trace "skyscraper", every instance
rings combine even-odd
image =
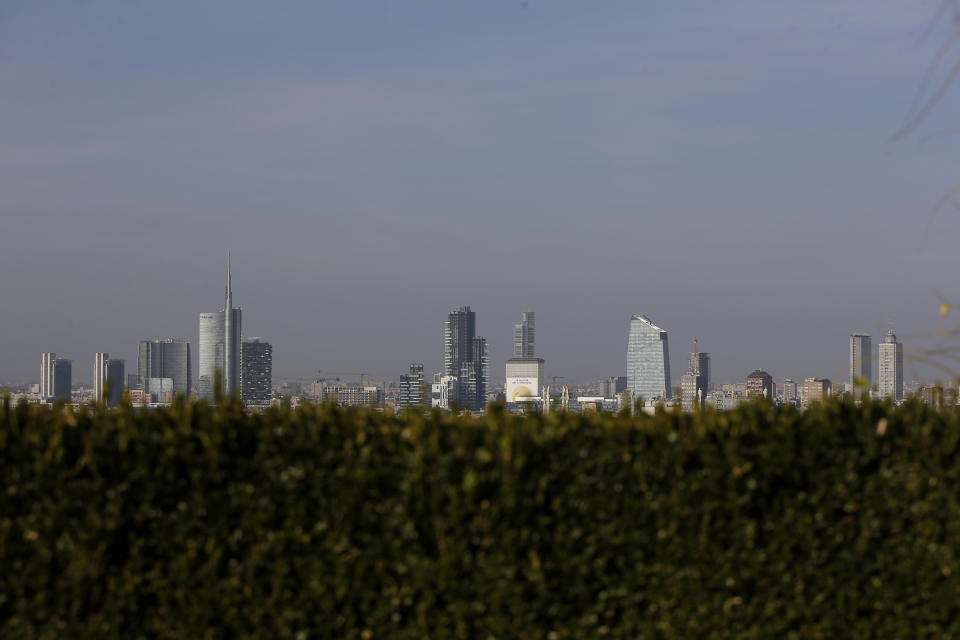
[[[412,363],[409,368],[409,373],[401,375],[400,380],[399,391],[396,408],[399,410],[410,407],[423,407],[425,394],[424,381],[424,367],[422,363]]]
[[[53,364],[56,359],[56,354],[52,352],[42,352],[40,394],[41,399],[45,399],[53,396],[54,381],[53,377],[54,371]]]
[[[488,372],[486,339],[475,335],[475,313],[467,305],[448,314],[444,330],[444,369],[447,376],[456,377],[459,382],[459,393],[458,404],[463,408],[478,411],[485,409]]]
[[[249,406],[267,406],[271,403],[272,389],[272,345],[259,338],[251,338],[243,341],[241,349],[241,396],[245,404]]]
[[[198,395],[209,400],[214,398],[214,383],[217,370],[221,371],[224,393],[229,394],[240,391],[240,356],[241,310],[233,307],[230,261],[228,256],[227,280],[224,307],[220,312],[208,313],[201,313],[199,317],[199,362]]]
[[[708,391],[709,379],[710,357],[708,353],[699,352],[697,339],[693,338],[693,350],[690,355],[688,371],[681,377],[682,403],[684,410],[692,410],[694,400],[702,404]]]
[[[878,365],[879,372],[878,389],[881,397],[890,397],[896,402],[901,400],[903,396],[903,345],[897,342],[895,334],[891,328],[886,334],[884,342],[878,345]]]
[[[72,378],[72,361],[68,359],[58,358],[54,352],[46,352],[42,354],[40,392],[41,400],[45,402],[55,399],[60,399],[67,403],[71,402]]]
[[[108,407],[116,407],[123,395],[125,361],[120,359],[111,359],[107,352],[97,352],[95,356],[94,385],[94,396],[98,402],[102,399]],[[103,396],[109,386],[109,395]]]
[[[190,345],[186,340],[178,339],[159,339],[139,342],[138,355],[137,382],[141,386],[145,378],[169,378],[173,380],[173,389],[175,394],[189,395],[192,387],[192,363]]]
[[[630,322],[627,355],[627,387],[632,393],[634,398],[643,398],[647,403],[660,399],[670,399],[672,395],[667,332],[653,323],[650,319],[642,315],[633,315]]]
[[[856,398],[860,400],[863,391],[856,386],[858,379],[865,380],[867,390],[872,386],[872,351],[871,336],[863,334],[850,334],[850,382]]]
[[[514,356],[507,360],[505,370],[505,388],[506,402],[511,403],[525,401],[538,397],[539,390],[545,381],[544,368],[544,360],[535,356],[535,312],[530,311],[522,313],[521,323],[514,325]]]
[[[535,313],[531,311],[522,313],[521,323],[514,325],[514,357],[523,358],[531,358],[535,357]]]

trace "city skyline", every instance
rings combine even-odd
[[[188,335],[198,375],[197,312],[218,299],[223,282],[210,258],[232,250],[243,285],[242,306],[258,307],[245,329],[273,343],[275,377],[310,377],[318,369],[367,371],[386,379],[416,361],[438,372],[435,319],[464,300],[483,311],[493,381],[500,380],[518,311],[535,308],[541,320],[536,342],[552,373],[590,381],[622,373],[623,319],[640,310],[651,312],[683,344],[694,334],[710,347],[714,380],[734,380],[757,368],[798,380],[815,375],[845,382],[849,363],[840,346],[852,330],[879,336],[895,325],[907,346],[925,348],[923,334],[953,327],[955,317],[939,318],[937,294],[960,302],[953,280],[956,213],[929,209],[954,182],[951,146],[924,134],[952,126],[953,90],[912,139],[890,144],[945,33],[939,27],[927,34],[934,8],[879,0],[867,11],[857,2],[670,4],[654,7],[617,0],[599,9],[572,2],[397,5],[331,2],[279,11],[214,2],[191,8],[175,3],[158,12],[134,3],[79,4],[9,2],[0,16],[0,75],[11,98],[1,103],[0,242],[0,382],[36,379],[36,353],[52,350],[76,360],[75,380],[92,384],[91,354],[105,350],[132,366],[140,339]],[[917,366],[917,376],[930,381],[944,374]],[[676,386],[685,360],[670,363]],[[908,352],[903,375],[914,377]]]
[[[498,386],[501,381],[489,375],[489,349],[485,338],[476,336],[476,313],[467,305],[448,313],[444,331],[444,367],[435,372],[447,376],[453,375],[452,371],[477,358],[482,363],[473,374],[483,381],[483,387]],[[207,397],[199,379],[196,388],[190,385],[192,364],[188,339],[168,339],[140,340],[137,361],[137,374],[132,374],[143,384],[145,371],[149,368],[152,376],[168,377],[175,382],[175,393],[194,389],[200,397]],[[224,309],[214,313],[200,313],[198,341],[202,342],[205,326],[210,336],[207,341],[209,351],[212,344],[215,361],[225,361],[224,346],[226,338],[226,309],[231,308],[237,330],[234,334],[238,348],[233,360],[236,364],[236,390],[240,392],[243,379],[242,360],[243,342],[263,343],[262,338],[243,336],[239,329],[242,310],[228,306],[232,304],[231,265],[228,257]],[[689,356],[689,366],[679,378],[672,377],[666,332],[644,316],[632,314],[627,339],[627,380],[630,376],[631,346],[634,341],[635,326],[646,325],[659,334],[662,345],[664,364],[662,372],[667,381],[664,387],[668,400],[675,390],[686,389],[688,373],[705,371],[706,387],[713,384],[711,357],[709,353],[700,352],[694,337],[694,350]],[[879,345],[877,359],[873,357],[870,334],[854,333],[849,336],[849,368],[851,382],[856,371],[862,372],[869,385],[874,379],[873,370],[877,370],[879,377],[885,365],[889,370],[892,356],[886,358],[887,365],[882,363],[883,350]],[[529,311],[521,313],[521,323],[513,325],[513,353],[535,353],[533,337],[535,312]],[[895,397],[902,398],[904,379],[903,344],[897,342],[892,329],[887,329],[885,342],[896,343],[894,383],[886,382],[885,387],[895,384],[899,390]],[[97,371],[104,370],[110,354],[97,352],[95,356],[93,387],[97,389]],[[272,345],[263,344],[268,351],[267,378],[272,380]],[[582,384],[595,382],[597,378],[558,376]],[[50,371],[47,362],[49,356],[63,361],[52,353],[43,352],[42,371]],[[169,367],[177,373],[168,373],[163,364],[165,356],[170,362]],[[166,354],[161,349],[177,348],[176,353]],[[734,377],[721,381],[726,383],[735,382],[740,378]],[[465,337],[464,346],[457,337],[462,331]],[[543,378],[543,359],[540,357],[540,378]],[[699,380],[693,384],[697,390],[705,383]],[[385,381],[395,377],[388,373],[380,379]],[[767,373],[755,370],[747,377],[748,383],[753,374]],[[124,360],[114,358],[122,370]],[[277,380],[298,379],[278,375]],[[519,356],[513,355],[506,363],[517,360]],[[831,379],[836,384],[842,378],[838,376]],[[790,381],[790,375],[779,377]],[[41,376],[41,391],[45,382]],[[259,352],[257,358],[265,358]],[[775,382],[778,376],[772,376]]]

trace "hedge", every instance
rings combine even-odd
[[[803,413],[758,402],[731,412],[663,413],[653,416],[567,415],[513,416],[494,406],[485,418],[303,406],[248,415],[236,400],[216,406],[179,402],[165,410],[50,409],[5,401],[0,408],[0,636],[7,638],[529,638],[960,638],[959,540],[960,421],[956,412],[908,405],[828,403]]]

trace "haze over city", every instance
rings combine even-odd
[[[845,375],[849,333],[881,335],[891,326],[909,348],[923,343],[918,334],[953,326],[955,317],[939,318],[936,292],[960,302],[955,272],[957,213],[944,209],[927,228],[931,207],[956,181],[956,139],[923,136],[953,126],[956,98],[949,94],[916,135],[891,144],[943,35],[939,27],[924,35],[938,2],[753,2],[722,3],[551,2],[415,3],[370,2],[165,4],[4,2],[0,9],[0,296],[0,382],[34,379],[44,350],[74,358],[76,381],[89,379],[95,351],[136,362],[137,341],[163,337],[197,338],[197,314],[222,305],[226,254],[232,253],[234,302],[244,310],[244,335],[265,336],[273,345],[275,378],[311,376],[319,369],[361,371],[389,379],[421,360],[429,372],[441,369],[445,314],[466,303],[477,313],[477,331],[488,339],[492,380],[501,379],[520,312],[537,311],[537,353],[546,359],[548,374],[587,380],[623,374],[630,315],[644,313],[670,332],[674,380],[679,380],[692,336],[711,354],[714,380],[738,380],[760,367],[779,379]]]

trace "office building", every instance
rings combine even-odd
[[[462,408],[477,411],[483,410],[486,405],[488,370],[487,344],[485,338],[475,336],[476,321],[475,314],[467,305],[448,314],[444,330],[444,374],[459,379],[457,404]]]
[[[891,328],[886,334],[884,342],[878,345],[878,387],[879,395],[884,398],[890,397],[895,403],[903,399],[903,345],[897,342],[895,334]]]
[[[821,402],[830,396],[832,391],[832,384],[829,379],[811,378],[806,378],[802,384],[801,389],[801,407],[806,408],[815,402]]]
[[[94,396],[97,402],[104,401],[107,407],[116,407],[123,395],[125,360],[111,359],[106,352],[95,353],[94,380]]]
[[[190,345],[188,341],[180,339],[160,339],[139,342],[138,351],[137,386],[142,387],[144,378],[172,378],[174,393],[179,394],[190,395],[192,388],[192,363]]]
[[[746,392],[749,397],[764,397],[772,400],[774,396],[774,384],[772,376],[765,371],[757,369],[750,373],[747,378]]]
[[[221,376],[223,392],[227,394],[239,393],[240,363],[241,310],[233,307],[230,260],[228,256],[227,280],[224,309],[218,312],[199,314],[199,350],[198,395],[209,400],[215,397],[214,385],[218,370]]]
[[[535,313],[531,311],[522,313],[521,323],[514,326],[514,358],[531,358],[535,357]]]
[[[865,384],[865,389],[869,390],[872,384],[872,351],[871,336],[863,334],[852,334],[850,338],[849,353],[850,373],[850,383],[857,400],[863,396],[863,389],[856,386],[858,382]]]
[[[58,399],[67,403],[71,403],[72,375],[72,361],[68,359],[58,358],[54,352],[47,352],[42,354],[42,364],[40,390],[40,394],[42,401],[46,402]]]
[[[149,377],[142,379],[142,391],[148,402],[158,404],[169,404],[173,402],[174,396],[174,379],[166,377]]]
[[[507,403],[527,402],[539,399],[539,390],[545,382],[544,363],[543,358],[529,357],[514,357],[507,360],[505,370],[505,397]]]
[[[54,369],[53,364],[56,359],[56,354],[52,352],[42,352],[41,373],[41,377],[39,387],[39,394],[42,400],[53,396],[54,381],[53,379]]]
[[[642,315],[633,315],[630,322],[627,353],[627,386],[635,398],[642,399],[647,403],[669,399],[672,395],[667,332],[653,323],[650,319]]]
[[[400,379],[399,392],[396,406],[397,410],[401,410],[405,408],[410,408],[423,407],[425,402],[424,371],[424,365],[421,363],[412,363],[407,374],[401,375]]]
[[[252,337],[242,342],[241,353],[241,396],[244,403],[249,406],[267,406],[271,403],[272,391],[272,345],[259,338]]]
[[[693,350],[690,355],[688,370],[681,378],[681,400],[684,410],[691,410],[695,401],[702,404],[708,392],[709,382],[710,354],[698,351],[698,340],[693,338]]]
[[[600,381],[600,387],[601,395],[606,398],[618,398],[622,392],[626,390],[627,386],[627,380],[626,376],[612,376]]]
[[[787,377],[782,386],[782,401],[784,405],[796,405],[798,397],[798,384]]]
[[[379,406],[382,401],[382,392],[377,386],[370,386],[350,385],[337,383],[332,385],[322,384],[319,402],[332,402],[347,407],[360,407]]]
[[[456,401],[459,396],[459,380],[453,376],[447,376],[440,373],[435,373],[431,387],[430,406],[434,408],[449,409],[451,404],[451,399]]]

